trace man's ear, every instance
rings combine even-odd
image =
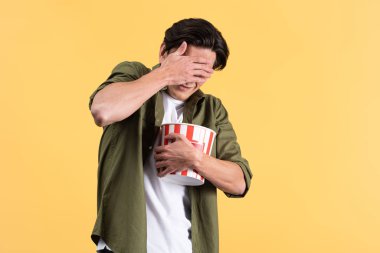
[[[160,47],[159,54],[159,62],[162,63],[162,61],[166,58],[168,53],[166,52],[165,51],[166,47],[164,42],[163,41]]]

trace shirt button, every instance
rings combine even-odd
[[[151,146],[148,147],[150,151],[152,148],[152,146]]]

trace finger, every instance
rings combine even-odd
[[[193,63],[197,63],[204,64],[212,66],[213,64],[212,60],[204,57],[196,56],[190,56],[192,60]]]
[[[170,140],[180,140],[184,141],[187,140],[186,136],[182,134],[178,133],[170,133],[166,136],[164,137]]]
[[[193,70],[193,75],[198,77],[209,78],[211,77],[212,73],[206,72],[208,71],[200,70]]]
[[[164,176],[168,174],[179,172],[185,169],[186,168],[180,168],[180,170],[177,166],[177,168],[167,167],[166,172],[165,170],[161,171],[163,172],[163,176]]]
[[[159,168],[158,171],[157,176],[162,177],[165,175],[166,175],[166,171],[169,169],[165,167],[161,167],[163,168]]]
[[[154,159],[157,161],[161,161],[166,159],[167,158],[165,154],[161,153],[157,153],[155,154],[154,155]]]
[[[160,172],[158,174],[159,177],[163,177],[166,176],[166,175],[176,171],[176,169],[169,167],[166,168]]]
[[[192,66],[193,69],[196,70],[202,70],[206,72],[211,73],[211,74],[214,73],[214,68],[213,70],[212,66],[206,65],[205,64],[193,63]]]
[[[186,136],[186,135],[178,133],[177,135],[176,133],[177,138],[183,141],[188,142],[188,140]]]
[[[165,169],[163,168],[158,168],[157,171],[157,175]]]
[[[180,135],[176,133],[170,133],[163,138],[165,139],[172,140],[176,140],[180,139]]]
[[[205,78],[197,76],[191,76],[189,77],[187,82],[191,83],[195,82],[193,83],[200,83],[202,84],[206,82],[208,78]]]
[[[160,145],[162,146],[158,146],[154,148],[154,152],[156,153],[160,153],[165,151],[167,147],[165,146],[167,145]]]
[[[157,161],[155,164],[155,166],[157,169],[162,168],[168,166],[168,161],[164,160],[165,161]]]

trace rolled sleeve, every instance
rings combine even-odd
[[[108,85],[115,82],[126,82],[135,80],[139,78],[143,75],[150,71],[150,70],[141,63],[132,61],[133,62],[127,61],[123,61],[114,67],[114,68],[109,76],[106,81],[105,81],[90,95],[89,100],[89,108],[91,111],[91,107],[94,98],[97,93]]]
[[[224,192],[227,197],[234,198],[240,198],[245,196],[248,191],[250,187],[252,177],[252,173],[250,169],[248,161],[242,157],[241,153],[240,146],[237,141],[237,137],[232,125],[228,118],[228,113],[226,109],[223,105],[220,99],[218,97],[217,101],[216,112],[216,126],[217,130],[216,141],[216,158],[223,160],[230,161],[235,163],[240,166],[244,175],[246,186],[245,191],[240,195],[236,195]]]

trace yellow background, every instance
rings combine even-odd
[[[241,1],[151,1],[22,1],[2,1],[0,7],[1,46],[0,50],[1,116],[0,253],[96,252],[90,237],[96,214],[97,153],[102,129],[95,125],[88,108],[88,98],[117,63],[126,60],[140,61],[151,67],[158,62],[158,50],[166,29],[182,18],[201,17],[210,21],[221,31],[228,43],[231,53],[226,69],[216,73],[201,89],[221,98],[229,112],[244,156],[249,160],[254,176],[251,190],[245,199],[229,199],[219,193],[220,246],[222,253],[237,252],[278,253],[331,252],[380,252],[380,133],[379,111],[380,107],[380,49],[380,0],[327,0],[313,1],[295,0]]]

